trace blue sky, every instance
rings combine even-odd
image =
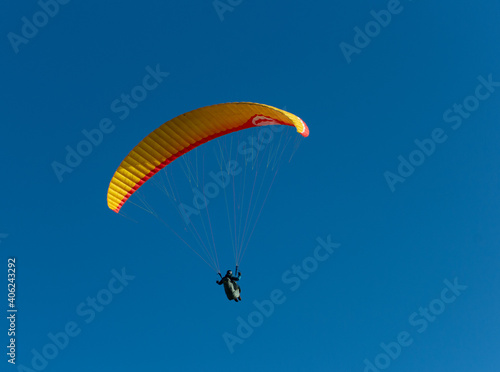
[[[500,6],[492,2],[481,6],[465,1],[328,1],[304,2],[249,0],[218,1],[190,1],[104,2],[90,1],[5,3],[1,5],[2,103],[1,169],[4,178],[0,222],[0,275],[4,278],[2,342],[7,347],[7,258],[16,257],[16,366],[10,365],[4,352],[0,363],[4,371],[93,371],[124,370],[213,371],[231,367],[242,371],[497,371],[499,367],[498,270],[500,158],[497,151],[500,138],[500,78],[497,24]],[[218,277],[171,232],[150,216],[132,208],[123,211],[137,223],[111,212],[106,205],[107,186],[120,161],[141,139],[165,121],[190,110],[219,102],[254,101],[288,110],[304,119],[311,131],[290,162],[283,160],[242,263],[242,303],[229,302],[215,281]],[[85,134],[103,126],[108,132],[59,178],[53,168],[54,161],[65,165],[68,148],[76,149]],[[213,219],[222,271],[233,265],[225,215],[214,205]],[[129,112],[112,109],[113,102],[142,84],[153,69],[158,83]],[[171,226],[179,226],[179,218],[163,200],[154,205]],[[332,252],[315,249],[330,238]],[[97,295],[106,305],[89,305]],[[214,151],[210,143],[203,149],[209,158]],[[180,194],[188,200],[192,191],[181,189]]]

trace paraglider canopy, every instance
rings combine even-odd
[[[249,128],[270,125],[283,125],[294,126],[301,135],[305,137],[309,136],[309,130],[305,123],[298,117],[288,112],[267,105],[247,102],[227,103],[200,108],[181,115],[163,124],[143,139],[127,156],[122,162],[115,173],[110,183],[107,196],[108,207],[118,213],[123,205],[133,193],[139,189],[146,181],[171,162],[195,148],[211,140],[233,132]]]

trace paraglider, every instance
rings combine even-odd
[[[233,276],[232,270],[228,270],[225,276],[223,277],[219,274],[221,276],[221,280],[215,282],[219,285],[224,285],[224,290],[229,301],[233,300],[236,302],[241,301],[241,290],[240,286],[236,282],[240,280],[241,276],[241,272],[237,273],[237,276]]]
[[[229,155],[229,162],[220,160],[220,169],[215,171],[209,168],[206,173],[210,180],[205,184],[205,173],[198,174],[190,169],[187,173],[189,182],[194,184],[179,190],[193,190],[193,204],[189,205],[179,201],[178,189],[169,185],[169,191],[177,203],[177,211],[185,223],[182,229],[171,228],[168,223],[157,214],[149,204],[144,202],[143,209],[150,213],[160,221],[189,248],[221,276],[216,284],[223,285],[227,298],[236,302],[241,301],[241,289],[238,284],[241,274],[236,270],[236,276],[229,270],[224,277],[220,274],[219,265],[212,224],[207,206],[219,194],[233,194],[233,218],[228,220],[228,231],[231,238],[236,267],[242,258],[262,210],[263,204],[258,209],[256,200],[266,200],[270,192],[255,184],[259,175],[263,180],[268,174],[273,183],[277,172],[279,160],[288,141],[282,141],[285,126],[294,127],[304,138],[309,135],[309,128],[299,117],[286,111],[268,105],[246,102],[236,102],[219,104],[196,109],[173,118],[160,126],[138,143],[122,161],[112,178],[108,188],[107,199],[108,208],[119,214],[122,207],[139,188],[164,168],[178,158],[182,158],[184,163],[189,163],[184,155],[208,142],[232,133],[252,128],[258,128],[258,136],[249,136],[250,147],[246,148],[246,140],[238,143],[238,154],[244,154],[244,162],[240,164]],[[273,137],[274,133],[282,133],[277,146],[264,157],[264,150]],[[184,231],[192,233],[195,241],[201,249],[197,252],[181,235]],[[193,216],[201,218],[201,214],[206,214],[207,224],[202,226],[203,231],[199,232],[193,222]],[[241,197],[237,200],[238,188],[235,183],[235,176],[241,173],[240,180],[249,182],[247,188],[243,183]],[[225,147],[222,139],[218,144],[221,151]],[[253,179],[246,174],[247,170],[254,173]],[[225,189],[231,180],[232,190]],[[267,166],[259,173],[261,165]],[[195,162],[197,171],[199,162]],[[249,201],[246,207],[243,202]],[[249,196],[245,199],[245,191]],[[254,142],[254,138],[261,142]],[[193,151],[196,157],[197,151]]]

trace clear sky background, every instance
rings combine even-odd
[[[499,244],[500,130],[499,3],[491,2],[403,0],[399,3],[383,1],[221,1],[218,13],[211,0],[179,1],[75,1],[45,7],[53,16],[44,16],[37,1],[1,4],[2,64],[0,98],[2,110],[0,247],[2,371],[217,371],[229,368],[244,371],[499,371]],[[105,203],[108,184],[120,161],[142,138],[164,122],[184,112],[210,104],[249,100],[285,109],[301,117],[311,128],[291,162],[283,161],[241,266],[242,303],[229,302],[216,282],[217,275],[185,246],[172,232],[147,215],[129,220],[110,211]],[[69,145],[73,150],[105,117],[111,120],[113,130],[59,180],[52,163],[65,163]],[[111,103],[142,83],[148,67],[170,74],[126,115],[112,111]],[[7,363],[7,258],[16,257],[16,366]],[[319,239],[328,239],[340,246],[315,268],[312,258]],[[272,313],[259,318],[254,301],[267,304],[275,290],[282,294]],[[123,269],[130,280],[111,299],[105,296],[109,284],[118,291],[119,282],[110,280]],[[233,266],[231,248],[218,244],[221,271]],[[306,262],[311,272],[290,284],[283,277],[300,277],[287,271]],[[215,215],[213,230],[221,236],[228,230],[224,215]],[[87,301],[99,294],[106,305],[93,310]],[[258,323],[250,335],[242,330],[240,321]],[[417,143],[434,136],[422,158]],[[393,13],[378,16],[384,27],[375,25],[373,14],[389,8]],[[238,337],[240,342],[229,346],[223,335]],[[410,160],[417,164],[413,170],[400,164]],[[392,172],[393,187],[387,182],[387,172]],[[67,328],[74,337],[60,335]],[[348,44],[356,51],[343,53]],[[191,190],[179,191],[189,199]]]

